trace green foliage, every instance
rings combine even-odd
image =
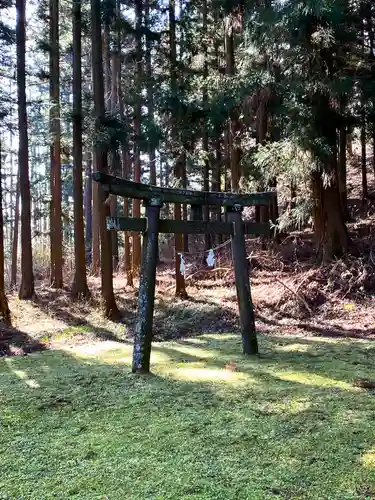
[[[311,221],[313,209],[313,203],[310,197],[305,197],[301,195],[293,199],[293,205],[284,210],[278,218],[276,227],[278,231],[283,232],[298,230],[302,230]]]
[[[94,141],[102,150],[107,150],[110,152],[116,152],[125,141],[126,143],[128,136],[128,132],[129,130],[127,124],[120,120],[117,116],[107,113],[103,122],[99,126],[95,128],[95,132]]]
[[[280,182],[291,185],[293,182],[299,185],[308,182],[312,171],[317,167],[310,152],[302,149],[298,146],[297,141],[289,139],[284,139],[283,141],[268,143],[264,145],[259,145],[256,152],[253,157],[254,159],[254,164],[259,170],[263,179],[265,184],[269,184],[271,179],[276,177]]]

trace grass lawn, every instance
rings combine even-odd
[[[261,359],[247,359],[240,355],[240,342],[237,336],[208,335],[171,343],[155,343],[153,354],[153,377],[137,377],[129,374],[131,346],[111,341],[42,352],[25,357],[0,358],[0,499],[7,499],[156,499],[224,499],[365,499],[375,498],[375,394],[352,386],[355,378],[375,378],[375,346],[372,342],[302,338],[264,337],[260,339]]]

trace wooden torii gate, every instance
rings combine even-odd
[[[271,206],[276,196],[275,192],[254,193],[246,194],[198,191],[182,189],[163,188],[129,181],[99,172],[93,173],[93,179],[101,184],[106,193],[123,197],[143,200],[145,207],[145,218],[115,217],[107,217],[107,229],[118,231],[143,232],[143,240],[138,302],[138,310],[135,331],[132,369],[133,373],[148,373],[150,369],[150,361],[152,338],[152,331],[159,233],[224,234],[230,235],[232,248],[242,339],[243,353],[249,355],[258,353],[253,306],[251,296],[245,241],[245,235],[269,235],[270,227],[268,223],[243,222],[242,217],[243,208],[247,206]],[[203,205],[215,206],[225,206],[227,214],[227,222],[195,220],[185,221],[160,219],[160,210],[164,203],[175,203],[191,205],[193,214],[197,214],[200,219]]]

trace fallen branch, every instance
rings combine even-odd
[[[300,282],[295,291],[295,293],[298,293],[303,284],[312,276],[314,275],[315,271],[316,270],[313,270],[307,274],[301,282]]]
[[[206,273],[210,273],[218,271],[226,271],[230,272],[231,270],[231,268],[219,267],[220,268],[206,269],[201,269],[197,271],[185,278],[185,282],[192,278],[196,275],[203,272]],[[175,284],[174,284],[163,291],[167,292],[174,288],[175,286]]]
[[[312,314],[312,310],[311,309],[307,303],[297,292],[292,289],[282,281],[276,277],[273,278],[283,286],[301,302],[310,314]],[[278,302],[277,306],[279,304]]]

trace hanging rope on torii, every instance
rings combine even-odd
[[[182,189],[165,188],[128,181],[124,179],[98,172],[93,174],[93,179],[101,184],[105,192],[126,198],[142,199],[145,206],[145,218],[115,217],[107,217],[107,229],[118,231],[143,232],[142,256],[139,287],[137,320],[135,329],[132,372],[149,373],[150,363],[157,261],[158,257],[158,233],[218,234],[230,235],[232,248],[242,338],[243,354],[258,354],[258,347],[248,271],[245,239],[245,235],[270,235],[270,225],[266,223],[243,222],[242,217],[243,208],[247,206],[271,206],[276,196],[275,192],[241,194],[231,193],[197,191]],[[200,219],[203,205],[216,206],[225,206],[227,213],[227,222],[195,220],[176,220],[160,219],[160,210],[164,203],[175,203],[191,205],[193,216]]]

